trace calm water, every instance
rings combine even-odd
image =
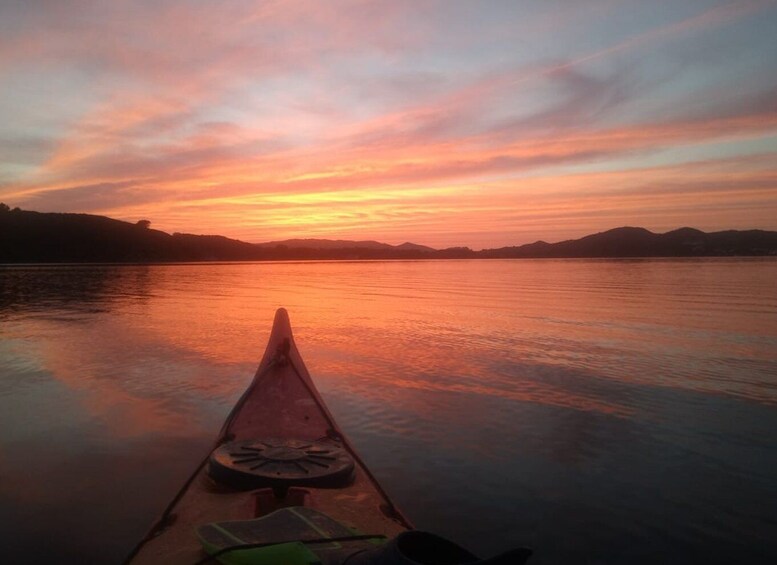
[[[119,561],[151,523],[209,447],[227,412],[248,384],[263,351],[276,307],[288,308],[301,354],[333,413],[379,479],[417,527],[441,533],[486,556],[522,543],[536,548],[531,563],[774,563],[777,553],[777,260],[718,259],[714,260],[562,261],[476,261],[110,266],[0,267],[0,552],[5,563],[111,563]]]

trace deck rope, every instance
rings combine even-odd
[[[386,539],[386,536],[382,534],[367,534],[363,535],[356,535],[327,538],[318,538],[306,540],[302,539],[294,539],[279,541],[250,543],[231,546],[224,548],[197,561],[192,565],[203,565],[222,556],[227,553],[235,551],[253,549],[289,543],[299,542],[305,544],[317,544],[367,540]]]

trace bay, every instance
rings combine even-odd
[[[718,259],[325,262],[232,264],[0,266],[0,547],[11,562],[112,563],[122,560],[206,452],[227,413],[249,382],[264,349],[276,307],[288,309],[299,349],[326,402],[375,475],[417,527],[442,534],[485,556],[522,544],[535,548],[531,563],[764,563],[777,561],[777,265],[775,259],[724,258]]]

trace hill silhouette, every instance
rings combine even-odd
[[[151,228],[148,221],[142,220],[134,224],[102,216],[83,214],[43,213],[13,209],[0,204],[0,263],[99,262],[166,262],[347,259],[517,258],[654,257],[749,256],[777,255],[777,232],[763,230],[704,232],[691,228],[683,228],[662,234],[635,227],[622,227],[573,240],[551,243],[540,241],[531,244],[476,251],[463,247],[436,249],[408,242],[397,246],[371,241],[296,239],[253,244],[216,235],[170,234]]]
[[[692,228],[682,228],[658,235],[644,228],[634,227],[621,227],[577,239],[550,244],[542,241],[517,247],[508,247],[481,251],[482,256],[494,258],[582,258],[671,257],[730,256],[754,256],[777,255],[777,232],[758,230],[737,231],[733,230],[708,233]]]
[[[303,248],[307,249],[326,250],[341,249],[345,248],[354,249],[379,250],[409,250],[429,252],[437,250],[429,247],[408,242],[395,246],[371,240],[361,241],[318,239],[304,238],[306,239],[291,239],[279,241],[274,241],[256,244],[257,246],[265,248],[283,246],[296,249]]]

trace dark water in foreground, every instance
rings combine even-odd
[[[144,532],[208,448],[227,412],[247,385],[263,351],[276,306],[288,308],[300,351],[327,403],[377,477],[417,527],[441,533],[486,556],[522,543],[536,548],[531,563],[775,563],[777,555],[777,260],[722,259],[718,260],[388,262],[147,266],[0,267],[0,561],[10,563],[109,563],[118,562]]]

